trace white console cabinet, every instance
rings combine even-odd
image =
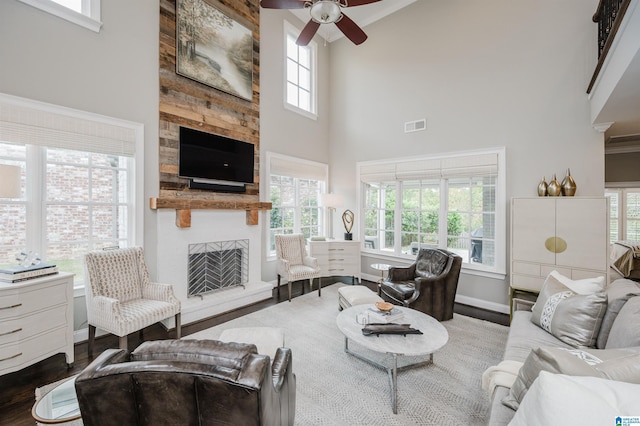
[[[73,274],[61,272],[57,274],[14,283],[0,283],[0,376],[19,370],[58,353],[65,353],[67,364],[71,365],[74,361],[73,326]]]
[[[357,277],[359,283],[361,278],[360,245],[360,241],[336,240],[328,241],[309,241],[309,253],[311,257],[317,258],[319,267],[321,268],[321,277],[334,276],[352,276],[353,281]]]
[[[513,198],[511,206],[511,289],[539,292],[547,275],[554,269],[565,276],[575,279],[603,276],[608,280],[608,200],[604,197],[540,197],[538,198]]]

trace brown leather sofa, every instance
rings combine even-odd
[[[164,340],[144,343],[131,353],[122,349],[109,349],[96,358],[77,378],[75,384],[80,409],[84,425],[116,426],[133,425],[293,425],[295,412],[295,376],[292,372],[292,356],[290,348],[278,348],[272,363],[267,355],[259,355],[254,344],[228,343],[213,340]]]
[[[441,249],[421,249],[418,253],[415,263],[408,267],[391,267],[387,278],[379,285],[379,295],[384,299],[392,303],[421,311],[440,321],[448,320],[453,318],[454,303],[462,261],[461,257],[451,252]]]

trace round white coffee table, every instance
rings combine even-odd
[[[363,325],[356,322],[356,316],[370,308],[375,309],[373,304],[365,304],[351,307],[340,312],[337,317],[336,322],[338,327],[345,337],[345,352],[380,369],[387,371],[390,377],[391,385],[392,413],[397,414],[397,374],[408,369],[433,364],[433,353],[443,347],[447,342],[449,337],[446,328],[435,319],[421,312],[408,308],[395,306],[404,313],[404,317],[396,323],[409,324],[413,328],[420,330],[424,334],[393,335],[389,334],[373,335],[366,336],[362,334]],[[388,367],[366,357],[349,349],[349,338],[371,351],[390,354],[393,358],[392,367]],[[429,356],[426,360],[398,367],[398,356]]]

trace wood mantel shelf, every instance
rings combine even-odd
[[[247,225],[258,225],[259,211],[272,209],[272,202],[222,201],[200,199],[186,199],[164,198],[150,198],[150,208],[154,210],[161,209],[176,209],[176,226],[180,228],[189,228],[191,225],[191,210],[196,209],[219,210],[245,210]]]

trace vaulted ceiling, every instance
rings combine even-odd
[[[606,133],[607,138],[634,135],[633,140],[640,140],[640,81],[640,49],[619,77],[606,101],[599,106],[599,110],[592,116],[593,124],[608,122],[615,122]],[[382,0],[377,2],[366,5],[346,8],[344,12],[362,28],[388,16],[401,9],[415,2],[417,0]],[[329,43],[343,38],[344,34],[334,25],[322,25],[317,33]],[[308,9],[297,9],[290,11],[304,23],[308,23],[310,18]],[[638,32],[636,19],[629,23],[630,32]],[[635,12],[630,7],[629,14]],[[636,11],[634,16],[638,16]],[[598,25],[594,23],[594,28]]]

